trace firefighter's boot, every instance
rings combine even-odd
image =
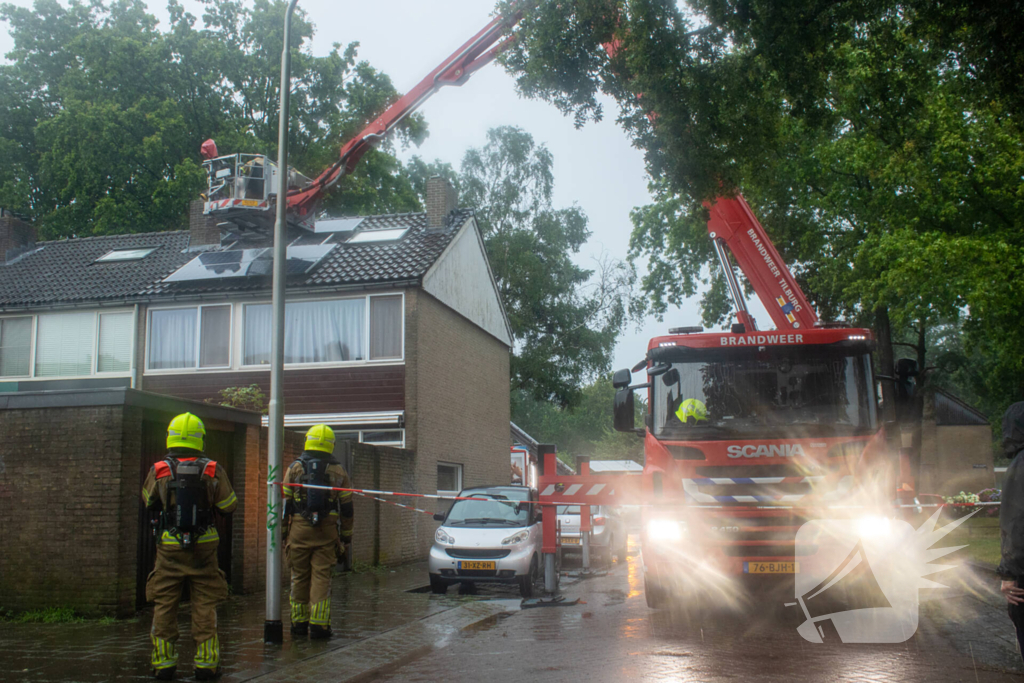
[[[161,680],[165,681],[170,680],[174,680],[176,673],[176,667],[173,666],[160,669],[154,669],[153,675],[156,680]]]
[[[299,636],[303,637],[307,636],[309,632],[310,612],[310,605],[292,600],[290,601],[291,609],[291,627],[290,631],[293,636]]]
[[[174,680],[178,655],[174,643],[151,634],[151,640],[153,644],[153,650],[151,656],[151,664],[153,668],[153,675],[158,680]]]
[[[314,624],[311,624],[309,628],[309,637],[314,640],[321,639],[327,639],[334,635],[330,626],[322,626]]]

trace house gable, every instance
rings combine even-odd
[[[423,289],[437,299],[498,339],[511,348],[512,344],[510,329],[486,255],[483,242],[474,218],[470,218],[463,225],[445,250],[423,278]]]

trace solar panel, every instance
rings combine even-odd
[[[312,245],[292,246],[287,248],[287,260],[286,271],[287,275],[306,274],[321,260],[335,248],[335,244]]]
[[[246,277],[268,277],[272,275],[273,267],[273,251],[268,248],[234,250],[202,253],[163,280],[169,283],[174,282],[197,281]],[[337,245],[322,245],[288,246],[287,252],[286,275],[306,274]]]
[[[352,217],[350,218],[333,218],[317,220],[314,225],[314,233],[320,233],[354,231],[366,219],[363,217]]]

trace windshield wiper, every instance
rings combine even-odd
[[[475,518],[471,519],[462,520],[466,523],[483,524],[494,523],[508,525],[520,525],[520,521],[494,518]]]

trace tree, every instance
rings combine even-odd
[[[580,0],[575,3],[545,3],[527,11],[514,47],[503,59],[524,94],[547,99],[581,123],[600,116],[599,91],[616,98],[621,124],[645,152],[656,204],[634,211],[633,256],[649,256],[653,268],[643,284],[656,312],[715,273],[705,270],[711,252],[695,242],[705,241],[701,201],[741,188],[820,313],[876,325],[882,338],[963,316],[968,348],[985,348],[999,362],[992,379],[1002,404],[1024,396],[1024,344],[1018,330],[1024,276],[1019,266],[1024,250],[1019,183],[1024,164],[1019,98],[980,56],[1000,47],[984,41],[1005,31],[964,16],[965,3],[944,4],[864,0],[780,4],[766,0],[691,0],[686,15],[670,0]],[[729,308],[717,279],[705,303],[705,321],[718,322]],[[1016,35],[1000,59],[1019,60]],[[892,359],[891,347],[884,345],[882,359]],[[1017,26],[1020,17],[1006,17],[1008,27]],[[986,11],[987,21],[1004,10]]]
[[[549,402],[538,401],[522,390],[512,391],[512,421],[542,443],[555,443],[560,457],[574,467],[574,456],[587,456],[597,459],[631,460],[644,464],[643,439],[634,434],[614,431],[612,423],[612,407],[615,390],[607,373],[583,387],[579,404],[572,408],[561,408]],[[646,407],[642,399],[635,402],[636,423],[642,425]]]
[[[54,0],[38,0],[32,9],[1,5],[0,18],[8,23],[15,43],[10,65],[0,65],[0,205],[28,214],[36,221],[44,238],[179,228],[188,204],[206,185],[198,149],[204,138],[215,137],[222,153],[255,152],[276,156],[278,83],[285,6],[282,1],[258,0],[252,7],[232,0],[205,0],[204,28],[174,0],[170,1],[170,29],[161,33],[140,0],[71,2],[66,8]],[[312,57],[307,46],[314,29],[300,9],[293,21],[291,160],[298,169],[314,174],[334,160],[345,137],[354,133],[398,97],[387,76],[357,60],[357,42],[344,48],[338,43],[327,57]],[[325,207],[338,212],[408,211],[419,205],[401,164],[385,149],[368,154],[354,176],[326,200]],[[418,143],[427,132],[422,116],[408,119],[398,133],[399,144]]]
[[[428,175],[442,175],[455,180],[462,206],[474,208],[497,285],[513,333],[512,389],[525,391],[536,400],[552,401],[561,406],[576,405],[582,397],[580,386],[608,369],[614,345],[628,312],[633,272],[625,263],[604,259],[594,271],[580,267],[572,260],[590,236],[585,213],[577,206],[554,208],[551,201],[554,183],[552,154],[526,131],[512,127],[490,129],[485,147],[466,151],[457,178],[449,165],[412,160],[413,185],[422,189]]]

